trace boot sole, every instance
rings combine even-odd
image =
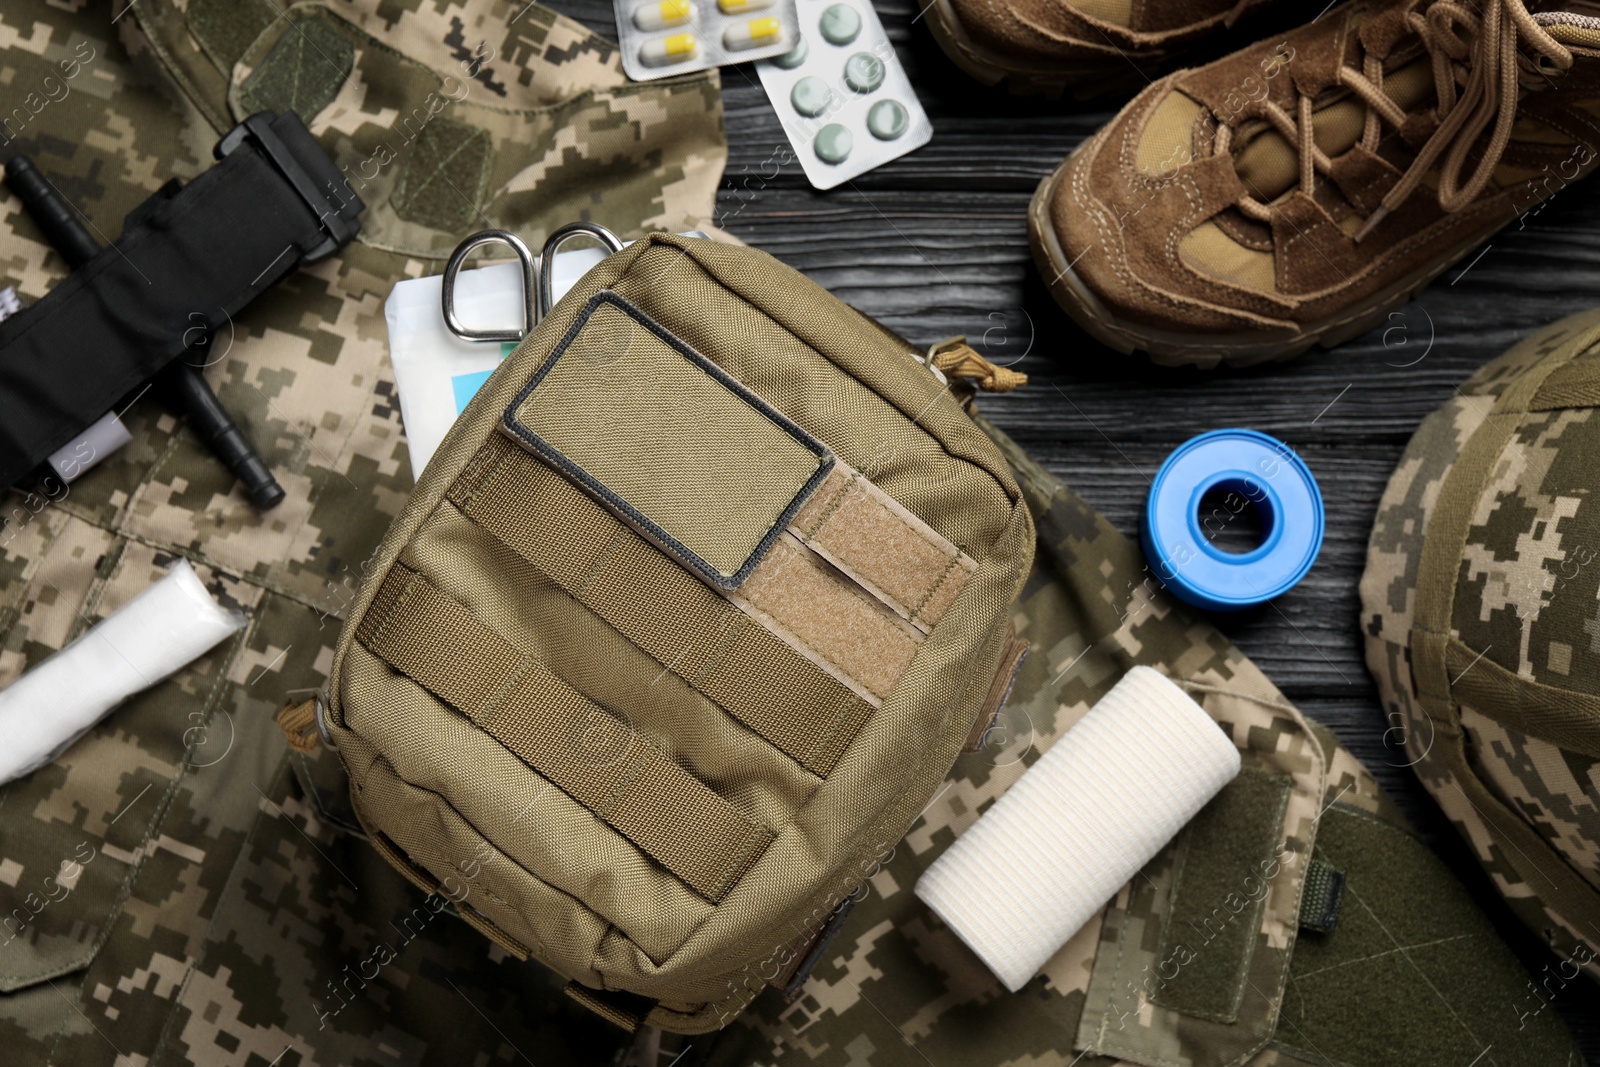
[[[1155,363],[1162,366],[1243,367],[1292,359],[1315,346],[1330,349],[1368,332],[1484,241],[1485,236],[1478,237],[1356,307],[1307,325],[1273,335],[1267,331],[1196,335],[1158,329],[1127,321],[1113,314],[1078,277],[1060,245],[1050,221],[1049,210],[1057,185],[1082,146],[1039,184],[1028,209],[1028,227],[1033,258],[1056,302],[1092,337],[1124,355],[1143,352]]]

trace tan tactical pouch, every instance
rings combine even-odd
[[[463,917],[511,954],[536,957],[569,979],[568,993],[615,1022],[697,1034],[726,1024],[767,984],[788,985],[936,791],[959,752],[994,716],[1021,651],[1007,618],[1033,555],[1032,521],[1008,466],[939,376],[903,341],[761,251],[657,233],[604,260],[564,297],[490,379],[449,433],[368,567],[333,663],[325,725],[350,774],[353,805],[376,846],[420,888],[451,897]]]

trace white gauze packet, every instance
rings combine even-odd
[[[55,759],[120,702],[181,669],[245,625],[246,615],[218,606],[187,561],[179,560],[164,577],[116,611],[0,691],[0,736],[6,743],[0,750],[0,785],[26,774]]]

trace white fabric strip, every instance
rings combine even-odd
[[[1013,992],[1017,991],[1241,769],[1240,755],[1226,733],[1183,691],[1151,667],[1134,667],[921,876],[914,890]]]
[[[246,624],[245,615],[222,608],[213,600],[187,561],[179,560],[163,578],[0,692],[0,737],[6,740],[0,752],[0,784],[13,780],[53,760],[121,701],[182,668]]]

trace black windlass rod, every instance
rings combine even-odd
[[[187,412],[190,426],[241,483],[257,508],[267,510],[281,502],[287,495],[268,467],[222,405],[199,371],[181,358],[170,363],[159,375]],[[5,180],[54,247],[71,269],[79,269],[102,250],[100,244],[79,220],[69,204],[26,155],[17,154],[5,166]]]

